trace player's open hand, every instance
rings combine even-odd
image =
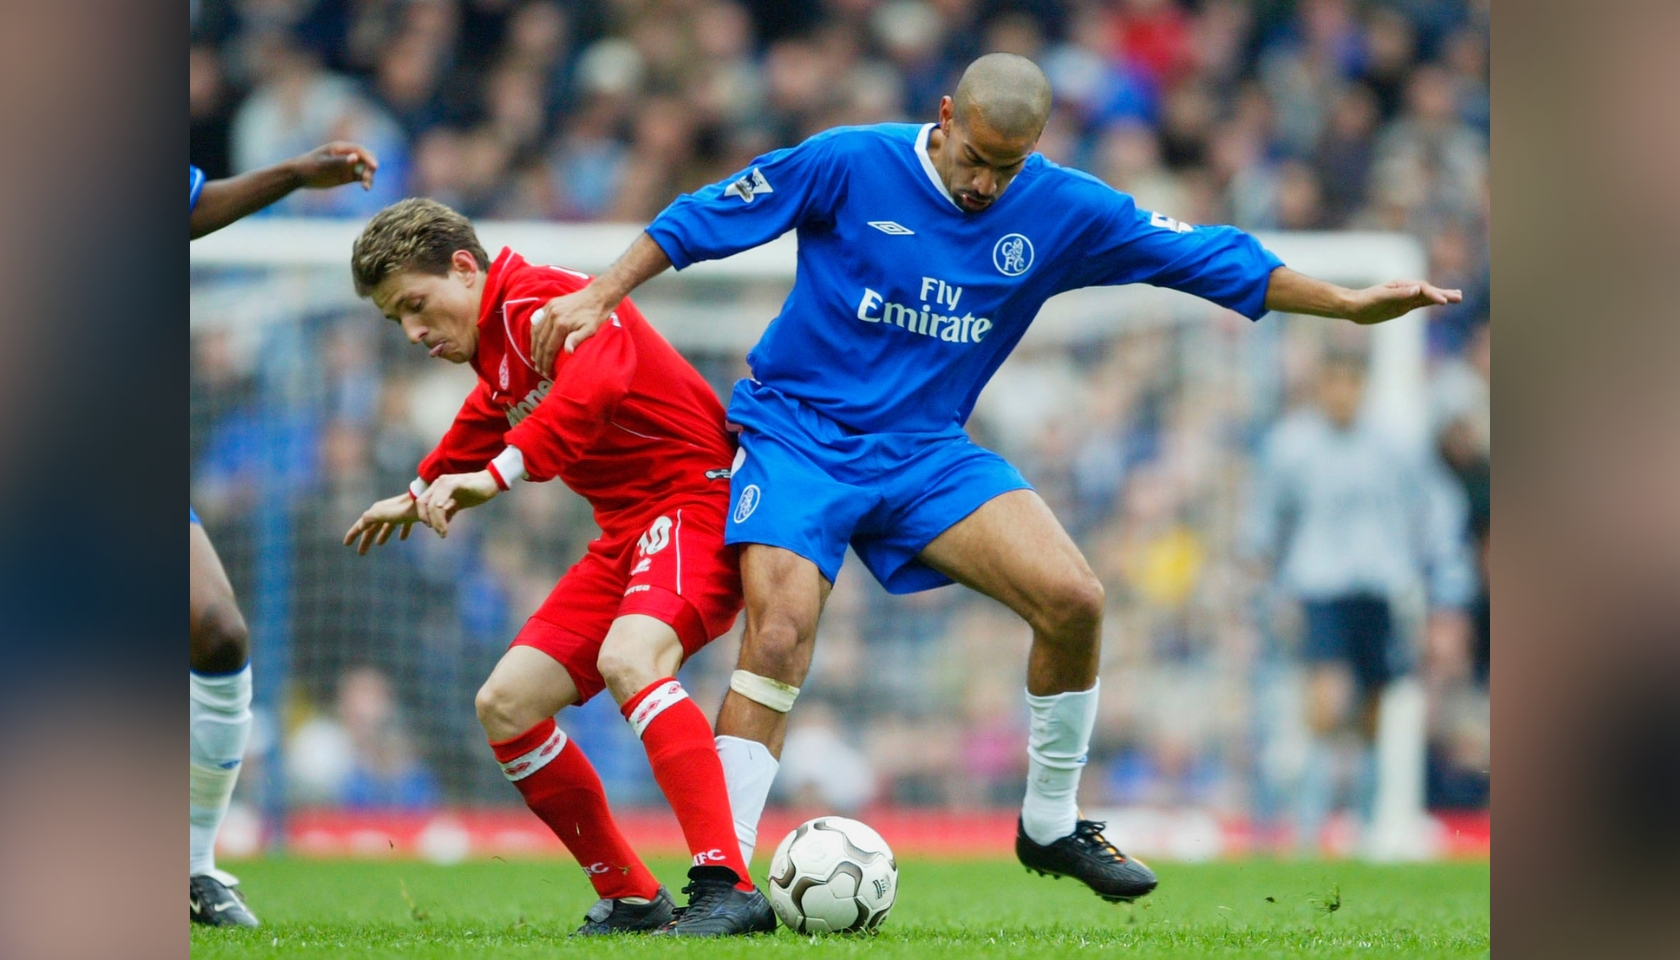
[[[336,140],[291,160],[303,188],[327,188],[358,182],[367,190],[371,189],[379,164],[373,153],[359,144]]]
[[[1462,300],[1462,290],[1442,289],[1423,281],[1407,280],[1390,282],[1356,291],[1352,310],[1347,318],[1362,325],[1379,323],[1402,316],[1416,309],[1429,306],[1457,303]]]
[[[534,314],[532,320],[532,359],[543,376],[552,377],[558,352],[563,348],[568,355],[598,330],[612,312],[612,305],[600,303],[598,298],[591,293],[591,286],[551,300]]]
[[[378,502],[368,508],[346,534],[343,541],[346,546],[356,545],[358,555],[366,555],[372,546],[385,544],[393,532],[400,528],[400,539],[407,539],[413,523],[419,519],[414,499],[407,492]]]
[[[444,475],[433,482],[426,492],[418,497],[415,505],[421,521],[433,529],[442,537],[446,537],[450,521],[459,510],[479,505],[495,497],[501,491],[491,473],[487,470],[472,473]]]

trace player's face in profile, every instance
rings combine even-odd
[[[385,316],[399,324],[408,340],[427,349],[430,356],[456,363],[466,363],[475,355],[478,335],[477,324],[483,275],[470,254],[459,250],[448,272],[440,276],[416,271],[400,271],[389,276],[372,290],[371,298]]]
[[[1020,171],[1036,145],[1036,138],[1006,137],[985,123],[984,119],[972,113],[966,118],[954,117],[948,97],[941,107],[941,130],[943,139],[940,145],[941,171],[950,194],[966,212],[977,213],[987,209],[999,196]]]

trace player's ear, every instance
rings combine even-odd
[[[953,100],[951,96],[947,95],[941,98],[938,116],[940,129],[946,129],[954,114]]]
[[[455,250],[451,258],[451,266],[454,272],[460,275],[466,280],[470,280],[479,270],[478,262],[472,253],[466,250]]]

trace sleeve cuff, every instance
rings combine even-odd
[[[1258,321],[1271,311],[1265,305],[1269,290],[1272,274],[1279,268],[1285,266],[1284,262],[1274,253],[1260,244],[1262,261],[1265,265],[1263,275],[1259,285],[1258,296],[1249,309],[1238,308],[1238,312],[1252,321]]]
[[[526,472],[522,452],[515,446],[508,446],[487,464],[487,468],[502,490],[508,490],[513,482],[526,479]]]
[[[417,499],[429,489],[430,483],[420,477],[416,477],[410,484],[408,490],[411,499]]]
[[[644,231],[665,253],[672,264],[674,270],[680,271],[691,265],[695,261],[687,255],[680,240],[661,218],[656,218]]]

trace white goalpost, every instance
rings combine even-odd
[[[193,273],[191,322],[195,331],[219,328],[250,335],[306,311],[344,310],[357,304],[349,276],[349,253],[363,221],[254,217],[194,242],[189,248]],[[791,233],[763,247],[651,280],[636,297],[664,335],[677,347],[743,356],[778,310],[795,274],[795,241]],[[1434,827],[1424,804],[1426,712],[1423,688],[1414,676],[1393,682],[1383,695],[1377,744],[1377,785],[1374,814],[1362,854],[1381,860],[1424,858],[1435,853]],[[1259,238],[1295,270],[1348,286],[1364,286],[1393,279],[1425,277],[1428,262],[1417,239],[1393,233],[1262,233]],[[1208,315],[1206,305],[1186,295],[1146,286],[1076,290],[1048,302],[1022,343],[1025,347],[1086,342],[1129,322],[1197,322]],[[1381,420],[1397,437],[1420,451],[1428,441],[1424,311],[1373,328],[1366,414]],[[639,234],[639,225],[483,221],[476,226],[488,251],[510,245],[529,259],[593,273],[604,270]]]

